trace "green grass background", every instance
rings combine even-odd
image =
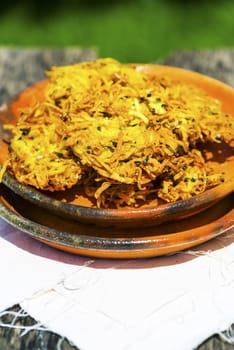
[[[234,0],[228,0],[199,0],[195,1],[187,0],[116,0],[84,1],[80,0],[34,1],[27,0],[17,1],[8,0],[1,6],[0,15],[0,46],[59,47],[70,46],[91,47],[96,48],[100,57],[113,57],[123,62],[155,62],[176,51],[183,49],[205,49],[234,47]]]

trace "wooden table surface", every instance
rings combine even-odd
[[[48,68],[52,65],[67,64],[84,60],[91,60],[96,57],[96,53],[91,50],[74,49],[60,50],[38,50],[12,49],[0,48],[0,104],[2,104],[26,86],[42,78],[44,70]],[[213,77],[225,82],[234,87],[234,49],[223,49],[221,50],[190,51],[178,52],[162,61],[157,63],[172,65],[196,71]],[[32,330],[20,337],[22,331],[21,327],[25,327],[35,325],[36,321],[29,316],[22,315],[17,317],[13,324],[19,328],[13,328],[0,326],[0,350],[25,350],[29,349],[42,350],[51,350],[55,349],[66,350],[76,350],[77,347],[70,344],[68,340],[55,333],[45,330]],[[234,350],[234,341],[232,344],[224,337],[228,334],[224,332],[223,336],[217,335],[213,335],[197,348],[197,350]],[[0,324],[10,324],[15,316],[7,314],[0,316]],[[20,305],[15,305],[6,311],[18,312],[20,309]],[[233,325],[233,338],[234,336],[234,323]]]

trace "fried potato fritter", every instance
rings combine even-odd
[[[210,174],[202,154],[198,149],[198,143],[213,142],[230,142],[233,138],[232,132],[233,118],[222,111],[221,103],[196,87],[174,81],[141,71],[130,65],[124,65],[113,59],[101,59],[94,62],[89,62],[62,67],[53,67],[47,74],[49,80],[45,92],[45,97],[42,102],[33,104],[22,112],[17,125],[14,129],[9,152],[8,169],[20,182],[34,186],[40,190],[58,191],[65,190],[77,184],[83,187],[86,195],[93,199],[98,207],[140,206],[150,200],[157,202],[159,198],[167,202],[188,198],[204,191],[210,186],[217,185],[222,180],[220,175]]]

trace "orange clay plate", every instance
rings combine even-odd
[[[42,193],[29,186],[22,185],[11,176],[6,173],[3,178],[3,183],[15,193],[34,204],[51,212],[51,215],[56,214],[65,218],[76,220],[83,223],[95,224],[101,226],[136,226],[140,225],[145,226],[154,226],[162,223],[189,217],[205,210],[232,192],[234,188],[234,179],[233,175],[234,163],[233,147],[222,143],[218,144],[207,145],[206,154],[208,161],[217,172],[223,172],[225,181],[222,185],[217,186],[187,200],[183,200],[172,203],[155,206],[150,206],[133,209],[126,208],[120,209],[101,209],[93,207],[89,200],[80,193],[79,196],[76,188],[55,194]],[[221,101],[225,112],[234,115],[234,90],[230,87],[216,80],[194,72],[174,67],[155,65],[135,65],[136,69],[157,74],[159,76],[166,76],[184,82],[195,85],[205,90],[210,95]],[[25,90],[0,113],[0,145],[1,150],[0,159],[1,165],[7,157],[8,147],[5,141],[9,136],[1,127],[5,123],[15,123],[19,115],[19,110],[29,104],[31,100],[39,100],[43,99],[43,92],[48,80],[44,80]]]
[[[93,225],[84,224],[74,220],[67,220],[52,214],[47,210],[36,206],[16,194],[4,185],[0,184],[0,216],[13,226],[24,232],[33,238],[55,248],[75,254],[101,258],[128,259],[145,258],[165,255],[175,253],[196,246],[222,234],[234,232],[234,219],[233,198],[232,194],[224,198],[210,208],[192,217],[169,223],[165,223],[154,227],[146,227],[142,226],[129,228],[123,227],[104,227]]]

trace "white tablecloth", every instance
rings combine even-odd
[[[193,349],[210,335],[227,329],[234,320],[234,231],[230,232],[196,248],[170,256],[138,260],[107,260],[76,256],[53,249],[32,239],[4,222],[0,218],[0,275],[1,287],[0,312],[17,303],[41,324],[67,338],[82,350],[153,350],[158,349],[188,350]]]

